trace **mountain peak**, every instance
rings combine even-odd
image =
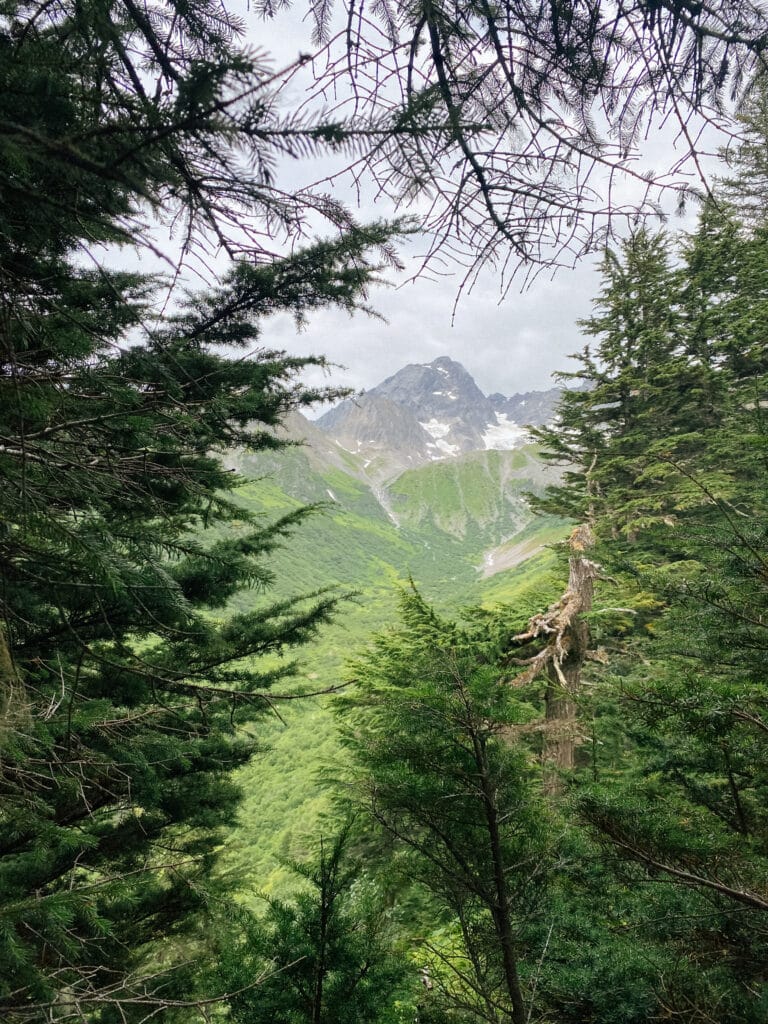
[[[429,364],[423,364],[433,368],[450,372],[455,370],[468,375],[468,373],[462,364],[452,359],[451,357],[445,355],[436,358]]]
[[[368,449],[379,451],[387,448],[414,463],[442,459],[489,448],[510,449],[525,443],[527,433],[521,424],[546,422],[550,419],[551,393],[535,393],[507,398],[499,394],[486,397],[464,365],[443,354],[429,363],[410,363],[356,399],[348,399],[318,419],[317,424],[346,449],[355,453]],[[544,420],[538,414],[546,410],[548,414]],[[539,394],[546,399],[537,403]]]
[[[492,407],[467,370],[459,363],[446,356],[440,356],[431,363],[409,364],[374,388],[368,393],[385,397],[412,411],[422,424],[434,420],[451,428],[461,424],[481,431],[493,415]],[[459,441],[461,451],[483,446],[472,442],[467,438],[465,442]]]

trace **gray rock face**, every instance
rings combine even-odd
[[[338,416],[330,429],[324,421],[316,421],[325,429],[344,447],[352,452],[363,448],[384,449],[408,452],[425,458],[432,438],[420,424],[414,414],[406,407],[378,394],[373,390],[357,398],[345,400],[342,415]],[[331,412],[338,412],[342,407],[338,407]]]
[[[558,388],[554,388],[544,391],[538,391],[515,394],[508,398],[496,392],[488,397],[495,411],[506,415],[510,420],[523,425],[542,426],[552,422],[554,418],[557,405],[562,391]]]
[[[391,452],[400,466],[447,458],[488,448],[512,449],[525,441],[524,424],[540,425],[552,420],[559,391],[532,392],[507,398],[499,393],[486,398],[464,366],[444,355],[428,364],[410,364],[361,396],[344,401],[318,419],[315,424],[348,451],[357,454]]]
[[[470,430],[474,429],[481,434],[492,419],[494,410],[492,405],[463,366],[447,357],[441,357],[428,364],[410,364],[374,388],[370,393],[382,396],[413,411],[420,421],[435,419],[441,422],[461,424]]]

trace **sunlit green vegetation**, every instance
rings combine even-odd
[[[322,690],[339,685],[348,676],[348,660],[363,649],[371,635],[396,621],[399,589],[412,578],[428,601],[450,613],[468,605],[512,603],[534,607],[549,593],[553,599],[562,587],[563,564],[550,546],[563,539],[569,529],[564,521],[532,516],[522,493],[539,484],[545,473],[532,446],[520,451],[475,453],[460,460],[434,463],[406,472],[389,488],[403,521],[397,527],[364,484],[334,467],[313,468],[308,452],[298,449],[276,459],[248,460],[249,471],[270,473],[239,490],[239,501],[273,514],[296,507],[300,500],[326,502],[271,559],[277,594],[330,586],[348,594],[335,618],[302,653],[294,690]],[[330,697],[312,697],[297,703],[276,701],[269,721],[259,723],[258,734],[263,751],[238,773],[245,796],[237,826],[227,838],[220,869],[250,905],[259,906],[255,896],[261,892],[283,895],[295,888],[297,878],[286,861],[307,856],[326,816],[333,815],[333,793],[329,781],[344,760]],[[499,544],[508,537],[527,550],[514,568],[483,579],[480,569],[487,544]],[[244,592],[235,601],[240,608],[253,603],[254,593]],[[463,522],[463,536],[454,536],[451,526]]]

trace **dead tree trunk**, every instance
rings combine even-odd
[[[23,687],[14,663],[13,658],[3,626],[0,624],[0,763],[2,763],[6,738],[20,729],[27,721],[29,710],[27,706]]]
[[[593,544],[593,534],[588,524],[574,528],[569,541],[570,551],[568,584],[563,596],[543,613],[537,614],[529,621],[527,630],[513,638],[520,645],[544,640],[544,648],[526,661],[527,667],[514,681],[518,684],[528,682],[543,674],[547,679],[542,754],[545,792],[554,796],[562,790],[564,774],[573,769],[578,736],[577,697],[581,682],[582,669],[589,652],[589,628],[583,617],[592,607],[595,580],[599,575],[600,567],[584,555]]]

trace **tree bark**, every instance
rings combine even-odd
[[[320,929],[311,1013],[312,1024],[321,1024],[323,1013],[323,1005],[324,983],[327,968],[326,964],[328,924],[333,897],[333,882],[327,870],[325,855],[321,839],[321,862],[320,919],[319,923]]]
[[[0,624],[0,743],[6,730],[17,728],[21,719],[25,718],[28,710],[23,687],[14,662],[4,629]]]
[[[588,642],[589,631],[586,623],[579,621],[572,628],[569,640],[576,640],[576,634],[582,634],[563,660],[557,672],[553,663],[548,668],[548,679],[545,695],[545,726],[543,733],[541,760],[544,771],[544,792],[549,795],[556,795],[563,790],[563,776],[574,769],[575,763],[575,753],[578,742],[578,721],[576,696],[580,687],[581,673]]]
[[[513,638],[518,645],[544,638],[546,646],[527,661],[528,668],[514,680],[517,684],[528,682],[540,675],[546,675],[545,718],[541,759],[544,772],[544,790],[549,795],[556,795],[562,791],[564,774],[573,769],[578,738],[577,697],[580,686],[582,669],[588,654],[590,639],[589,628],[582,616],[592,609],[595,579],[599,576],[600,567],[585,556],[595,541],[591,528],[585,524],[574,529],[570,537],[569,579],[565,593],[546,612],[535,616],[529,621],[527,631]]]
[[[487,757],[483,740],[475,733],[473,737],[475,760],[478,768],[494,872],[495,905],[491,910],[502,953],[503,972],[512,1010],[512,1021],[516,1024],[526,1024],[525,1006],[517,968],[512,921],[509,906],[509,896],[507,887],[498,812],[494,788],[490,776]]]
[[[582,526],[573,531],[570,540],[569,578],[566,594],[570,596],[569,616],[560,638],[560,649],[548,667],[548,683],[545,696],[545,719],[547,726],[544,731],[542,754],[545,792],[552,796],[562,791],[564,774],[573,770],[578,739],[577,706],[576,697],[580,688],[582,669],[589,649],[590,631],[582,616],[593,608],[594,582],[598,567],[583,554],[594,542],[589,526]]]

